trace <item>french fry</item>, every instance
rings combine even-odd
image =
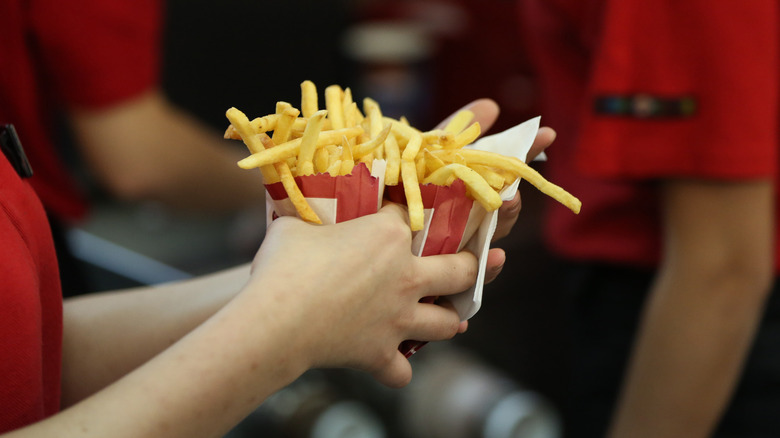
[[[226,116],[249,150],[253,154],[262,152],[265,148],[252,127],[246,115],[234,107],[227,110]],[[270,184],[279,181],[279,176],[271,163],[264,165],[255,167],[260,167],[265,183]]]
[[[271,164],[280,160],[285,160],[290,157],[297,156],[299,150],[302,142],[302,136],[271,148],[253,154],[239,161],[238,166],[245,169],[249,169],[266,165]],[[316,144],[319,147],[339,142],[342,136],[346,136],[349,138],[355,137],[364,131],[360,126],[326,131],[321,131]]]
[[[390,123],[392,127],[392,133],[395,135],[399,145],[399,147],[405,147],[409,140],[416,134],[420,134],[420,131],[400,121],[384,116],[383,119],[385,123]]]
[[[277,123],[277,126],[273,133],[272,139],[275,144],[281,144],[286,142],[290,139],[294,122],[300,113],[300,111],[291,106],[287,106],[282,108],[281,116]],[[277,111],[281,108],[277,107]]]
[[[467,145],[472,143],[480,136],[481,132],[481,128],[479,123],[475,122],[467,128],[456,135],[452,143],[448,145],[448,149],[459,149]]]
[[[300,190],[288,165],[284,160],[280,162],[274,163],[274,167],[278,174],[288,197],[294,206],[300,218],[308,222],[318,224],[322,224],[321,220],[308,203]],[[273,140],[264,133],[259,135],[260,140],[267,149],[275,146]]]
[[[344,113],[344,120],[345,126],[352,126],[355,124],[356,118],[353,117],[354,113],[352,113],[352,106],[354,102],[352,96],[352,90],[348,87],[343,89],[342,98],[342,102],[341,106]],[[356,109],[356,103],[355,106]]]
[[[274,140],[274,144],[281,144],[287,141],[290,137],[292,133],[292,128],[295,121],[300,113],[299,110],[295,109],[290,103],[282,101],[278,101],[276,105],[276,113],[280,115],[273,133],[272,139]],[[288,166],[295,167],[295,159],[292,157],[286,159]]]
[[[440,158],[434,155],[428,149],[424,150],[425,159],[425,163],[428,173],[432,173],[438,169],[446,165]]]
[[[422,136],[419,131],[415,131],[410,134],[411,135],[402,153],[402,160],[409,161],[414,161],[420,151],[422,144]]]
[[[309,118],[319,111],[318,104],[318,98],[316,85],[311,80],[306,80],[301,83],[301,111],[304,118]]]
[[[283,101],[277,101],[276,106],[276,114],[278,114],[282,115],[288,108],[292,108],[292,106],[290,103]]]
[[[535,170],[522,161],[514,157],[508,157],[495,153],[470,149],[461,149],[456,152],[462,155],[469,164],[479,164],[497,168],[507,170],[526,180],[547,195],[551,197],[565,206],[575,213],[579,213],[582,202],[558,186],[546,180]],[[445,150],[432,152],[445,161],[450,157],[454,155],[455,151]]]
[[[385,144],[385,157],[386,161],[385,184],[391,186],[399,185],[400,165],[401,160],[399,147],[395,138],[393,135],[389,135],[386,139]]]
[[[336,176],[340,175],[341,167],[342,163],[341,159],[335,159],[330,162],[325,172],[326,173],[330,174],[332,176]]]
[[[255,132],[258,133],[267,132],[275,130],[277,122],[282,115],[275,113],[253,119],[250,123]],[[297,118],[292,127],[292,132],[299,135],[302,134],[309,121],[307,118]],[[242,139],[231,123],[226,130],[223,136],[225,139],[240,140]],[[323,123],[323,130],[331,130],[331,125],[327,119]]]
[[[320,148],[316,150],[314,160],[315,173],[325,173],[330,165],[329,154],[326,148]]]
[[[369,97],[365,97],[363,101],[363,110],[367,117],[374,117],[376,113],[380,119],[382,116],[380,107],[377,101]]]
[[[464,130],[474,118],[474,113],[469,110],[460,110],[452,117],[444,127],[444,131],[449,132],[447,133],[457,134]]]
[[[391,126],[387,125],[378,135],[367,142],[358,145],[354,148],[353,152],[353,156],[359,159],[364,156],[368,154],[373,152],[376,148],[382,145],[388,136],[391,130]]]
[[[382,143],[373,149],[374,154],[377,159],[383,159],[385,153],[383,144],[387,136],[387,134],[383,132],[386,128],[383,121],[381,110],[378,103],[371,99],[364,99],[364,105],[368,122],[368,134],[370,138],[382,137]]]
[[[501,198],[496,190],[487,183],[485,179],[474,170],[467,166],[459,164],[449,164],[438,169],[427,177],[423,182],[441,185],[450,185],[449,181],[452,176],[455,176],[463,181],[468,189],[470,194],[488,211],[492,211],[497,209],[501,206],[502,202]]]
[[[350,175],[354,167],[354,157],[352,152],[352,148],[349,141],[350,140],[343,136],[342,144],[341,167],[338,174],[343,175]]]
[[[476,171],[479,175],[483,177],[488,184],[497,192],[503,189],[505,185],[508,185],[515,180],[514,176],[511,181],[507,182],[504,176],[500,173],[487,166],[475,164],[468,166]]]
[[[369,135],[372,137],[378,136],[381,131],[385,128],[382,113],[378,103],[370,99],[364,99],[364,106],[369,122]]]
[[[325,90],[326,108],[328,111],[328,117],[331,121],[333,129],[341,129],[346,126],[344,118],[343,105],[343,97],[344,93],[341,87],[337,85],[330,85]]]
[[[447,147],[448,145],[452,145],[455,141],[455,134],[441,130],[431,130],[433,131],[422,132],[423,142],[428,144],[431,146],[438,146]]]
[[[401,160],[401,173],[407,205],[408,213],[410,221],[410,227],[412,231],[421,231],[424,227],[424,209],[421,192],[417,175],[416,165],[414,161],[406,160]]]
[[[298,175],[310,175],[314,173],[314,166],[313,164],[314,156],[317,146],[317,141],[322,128],[323,120],[327,114],[327,110],[319,110],[312,115],[303,134],[297,157]]]
[[[415,160],[417,172],[418,181],[422,181],[425,177],[427,171],[426,164],[426,160],[424,154],[419,154],[418,158]]]
[[[256,118],[250,122],[251,127],[256,133],[265,132],[273,130],[280,115],[278,114],[270,114],[263,117]],[[231,122],[224,134],[225,139],[241,140],[241,137],[235,127]]]

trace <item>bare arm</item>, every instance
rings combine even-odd
[[[66,300],[64,306],[62,406],[69,406],[115,381],[170,346],[211,316],[236,295],[249,279],[249,264],[192,280],[106,293],[86,295]]]
[[[76,109],[71,111],[71,118],[78,144],[89,169],[109,193],[126,200],[155,200],[176,208],[212,211],[227,211],[250,205],[262,205],[264,193],[260,172],[241,170],[235,163],[248,154],[235,142],[229,142],[194,118],[173,106],[160,92],[152,91],[133,100],[108,109],[89,111]]]
[[[404,386],[411,377],[411,367],[397,347],[405,339],[438,340],[454,337],[459,327],[459,318],[454,308],[419,302],[425,296],[454,294],[470,287],[476,279],[477,261],[473,255],[465,253],[419,258],[411,253],[411,233],[406,212],[398,205],[388,205],[378,213],[336,225],[314,226],[293,218],[279,218],[270,227],[244,287],[234,296],[235,282],[212,281],[199,284],[217,295],[213,301],[207,298],[187,324],[168,324],[163,316],[168,309],[148,311],[148,304],[183,305],[193,297],[169,290],[172,295],[158,303],[155,295],[121,295],[105,298],[129,306],[128,313],[150,315],[149,319],[136,322],[159,334],[152,337],[154,346],[135,345],[144,355],[153,354],[187,331],[187,325],[198,326],[174,343],[115,382],[52,417],[3,436],[11,438],[64,437],[190,438],[222,436],[270,395],[312,367],[351,367],[365,371],[389,386]],[[66,325],[78,320],[80,308],[92,314],[80,329],[98,332],[97,340],[87,339],[93,349],[109,340],[136,342],[134,337],[109,331],[103,340],[101,332],[118,322],[95,317],[102,304],[86,300],[69,307]],[[69,350],[80,341],[68,326]],[[85,361],[104,359],[89,351]],[[125,354],[121,345],[107,354]],[[208,297],[194,290],[195,302]],[[215,310],[220,309],[202,323],[198,321]],[[111,313],[122,321],[121,309]],[[233,297],[223,306],[225,295]],[[120,321],[120,328],[133,325]],[[135,297],[143,302],[133,304]]]
[[[659,276],[649,298],[610,437],[706,437],[712,432],[732,393],[761,315],[773,275],[774,221],[772,184],[767,181],[738,183],[688,181],[670,181],[663,187],[664,223],[664,259]]]

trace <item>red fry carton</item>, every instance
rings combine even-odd
[[[351,174],[333,177],[328,174],[320,174],[295,177],[296,182],[309,204],[324,224],[331,224],[342,222],[369,214],[376,213],[381,206],[384,190],[385,160],[374,160],[371,172],[364,163],[356,164]],[[266,184],[266,209],[267,223],[280,216],[296,216],[297,212],[280,181],[273,184]]]
[[[481,305],[488,250],[497,224],[498,212],[494,211],[489,213],[477,202],[467,196],[464,183],[457,179],[451,186],[437,186],[430,184],[421,184],[421,191],[425,213],[425,228],[413,234],[412,250],[415,255],[420,256],[455,253],[465,249],[476,255],[479,261],[478,279],[473,287],[461,293],[447,297],[453,304],[462,320],[467,320],[476,314]],[[341,222],[377,212],[384,196],[395,203],[406,204],[402,185],[384,187],[385,161],[374,160],[371,172],[363,163],[356,165],[351,175],[333,177],[326,174],[296,177],[296,181],[311,207],[325,224]],[[484,137],[466,148],[491,151],[525,160],[538,130],[540,118],[536,117],[500,133]],[[267,185],[267,223],[280,216],[297,214],[281,183]],[[406,357],[411,356],[426,343],[412,340],[403,343],[399,348]],[[511,200],[517,191],[519,179],[500,193],[502,200]]]

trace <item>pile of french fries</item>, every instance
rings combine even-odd
[[[543,192],[578,214],[581,204],[579,200],[561,188],[545,180],[539,173],[519,159],[491,152],[465,148],[480,136],[481,128],[470,111],[463,110],[455,114],[442,129],[422,131],[411,126],[405,118],[395,119],[383,115],[379,104],[371,98],[364,98],[361,110],[353,98],[351,90],[337,85],[328,86],[324,91],[325,109],[320,109],[316,85],[309,80],[302,82],[300,110],[287,102],[278,102],[274,113],[251,120],[237,108],[230,108],[226,114],[230,124],[225,132],[225,138],[243,140],[252,155],[238,162],[239,167],[246,169],[260,168],[266,184],[281,182],[301,219],[314,223],[323,223],[309,205],[294,178],[326,172],[333,177],[351,174],[355,166],[365,165],[370,170],[375,160],[386,160],[384,180],[386,186],[403,185],[412,232],[422,230],[424,226],[424,212],[420,184],[447,186],[457,179],[463,180],[469,196],[478,202],[489,212],[498,209],[502,203],[499,192],[519,178],[523,178]]]

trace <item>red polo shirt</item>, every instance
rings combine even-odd
[[[62,321],[62,302],[56,258],[47,220],[41,204],[28,181],[20,179],[3,154],[0,154],[0,274],[0,370],[0,433],[24,426],[57,412],[59,408],[60,388]]]
[[[660,257],[659,212],[655,182],[660,179],[682,177],[724,180],[776,179],[778,168],[778,3],[774,0],[758,0],[736,7],[730,2],[699,0],[628,1],[622,0],[524,0],[521,14],[529,51],[538,69],[539,84],[544,96],[543,122],[557,130],[559,135],[550,151],[545,175],[582,199],[583,209],[578,216],[555,204],[550,207],[545,233],[551,248],[567,258],[654,266]]]
[[[86,207],[85,199],[63,164],[55,147],[56,120],[63,110],[73,107],[94,109],[114,104],[148,90],[157,84],[159,73],[159,51],[161,8],[159,0],[96,1],[92,0],[7,0],[0,3],[0,122],[13,123],[23,141],[35,174],[30,181],[48,210],[62,219],[78,219],[84,214]]]
[[[91,0],[9,0],[0,3],[0,122],[15,124],[34,172],[33,178],[22,181],[1,154],[0,159],[0,433],[37,421],[59,410],[62,321],[62,302],[56,258],[44,209],[62,219],[77,219],[85,213],[85,199],[63,164],[54,145],[56,119],[61,111],[71,107],[95,109],[111,105],[146,91],[158,83],[161,4],[156,0],[99,1]]]

